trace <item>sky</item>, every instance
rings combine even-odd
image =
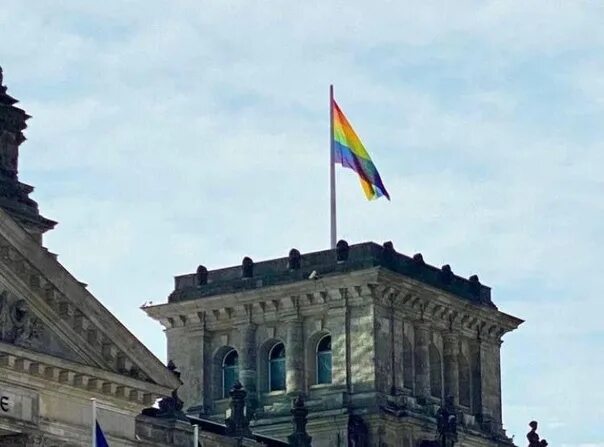
[[[604,299],[604,275],[599,255],[604,245],[604,142],[604,3],[593,1],[306,1],[69,1],[3,0],[0,10],[0,63],[9,92],[31,116],[20,158],[20,180],[33,185],[42,214],[60,222],[45,238],[45,245],[142,341],[165,361],[165,340],[160,326],[138,308],[144,301],[164,302],[173,285],[173,275],[193,272],[200,263],[212,268],[239,264],[245,255],[257,260],[285,256],[293,246],[304,252],[329,248],[329,131],[328,86],[333,82],[337,99],[374,160],[393,200],[366,201],[353,171],[337,169],[339,236],[351,243],[392,240],[397,250],[410,255],[420,251],[430,265],[450,264],[456,274],[466,277],[475,274],[493,289],[493,299],[501,310],[527,320],[518,330],[505,336],[502,352],[504,424],[518,445],[525,445],[529,421],[536,418],[551,446],[604,447]]]

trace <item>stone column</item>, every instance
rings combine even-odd
[[[421,399],[427,399],[430,395],[430,379],[429,356],[429,324],[422,321],[415,324],[415,384],[416,396]]]
[[[302,321],[297,319],[287,322],[287,328],[286,353],[286,390],[288,394],[298,394],[304,391],[304,349],[303,326]]]
[[[500,359],[500,341],[487,341],[479,339],[472,345],[472,375],[473,409],[474,413],[478,414],[478,418],[481,425],[493,431],[497,431],[501,430],[501,404]]]
[[[253,411],[257,406],[257,365],[256,324],[249,323],[239,328],[241,336],[241,348],[239,354],[239,379],[247,393],[247,400],[248,410]]]
[[[168,359],[173,360],[176,366],[181,372],[181,379],[183,384],[179,389],[179,396],[184,400],[184,409],[195,414],[201,414],[208,411],[212,403],[210,389],[211,380],[210,376],[211,372],[210,333],[203,327],[193,329],[188,333],[180,331],[175,334],[169,333],[168,352]]]
[[[450,397],[453,399],[451,403],[457,406],[459,402],[459,367],[458,363],[459,347],[459,340],[457,334],[452,332],[443,333],[444,369],[444,379],[445,401]]]
[[[345,386],[349,383],[350,379],[349,374],[349,354],[348,343],[349,345],[347,326],[348,328],[346,310],[343,308],[333,308],[328,311],[329,325],[332,341],[332,385]],[[308,373],[315,374],[317,372],[313,370]]]

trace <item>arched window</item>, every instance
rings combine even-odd
[[[441,358],[440,354],[438,350],[434,344],[430,344],[429,349],[430,375],[430,388],[432,396],[441,399],[442,397],[442,373]]]
[[[325,335],[319,342],[317,346],[316,360],[317,376],[317,384],[328,384],[332,383],[332,360],[331,337],[330,335]]]
[[[286,383],[285,354],[286,356],[284,343],[280,342],[273,346],[269,352],[269,375],[268,379],[269,385],[269,391],[274,391],[285,390]]]
[[[235,383],[238,379],[239,372],[238,363],[238,354],[235,349],[231,349],[224,357],[222,364],[222,397],[224,398],[229,397],[229,392]]]
[[[404,334],[403,339],[403,353],[402,357],[403,363],[403,383],[405,388],[409,389],[413,389],[414,384],[413,383],[414,379],[413,368],[413,355],[411,343],[410,343],[408,338]]]
[[[459,404],[465,407],[470,408],[471,405],[470,370],[469,364],[466,358],[463,354],[458,355],[459,375]]]

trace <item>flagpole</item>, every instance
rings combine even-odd
[[[96,447],[96,399],[91,397],[92,409],[92,447]]]
[[[330,220],[331,228],[330,237],[332,250],[336,247],[337,234],[336,227],[336,192],[335,169],[334,133],[334,119],[333,112],[334,92],[333,85],[330,85],[330,102],[329,106],[330,110]]]
[[[194,430],[194,447],[198,447],[199,441],[199,425],[196,424],[193,426]]]

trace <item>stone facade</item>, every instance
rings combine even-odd
[[[420,254],[411,258],[395,252],[390,242],[381,246],[370,242],[349,246],[342,240],[337,249],[301,255],[293,249],[288,257],[257,263],[246,257],[242,265],[208,272],[202,265],[196,273],[175,277],[175,288],[166,303],[143,309],[165,327],[168,355],[183,370],[181,394],[190,413],[219,418],[227,409],[222,386],[230,378],[225,356],[234,349],[238,355],[238,377],[248,391],[248,409],[254,430],[285,440],[291,429],[289,413],[291,398],[303,393],[308,405],[308,430],[314,446],[412,446],[436,437],[436,412],[446,396],[450,395],[459,417],[459,444],[471,446],[512,445],[502,427],[500,353],[503,334],[516,328],[522,321],[498,310],[491,300],[489,288],[481,284],[476,276],[466,279],[454,275],[448,265],[439,269],[425,264]],[[325,336],[331,337],[331,377],[321,377],[324,359],[316,349]],[[284,389],[272,377],[281,371],[273,349],[283,344],[285,352]]]

